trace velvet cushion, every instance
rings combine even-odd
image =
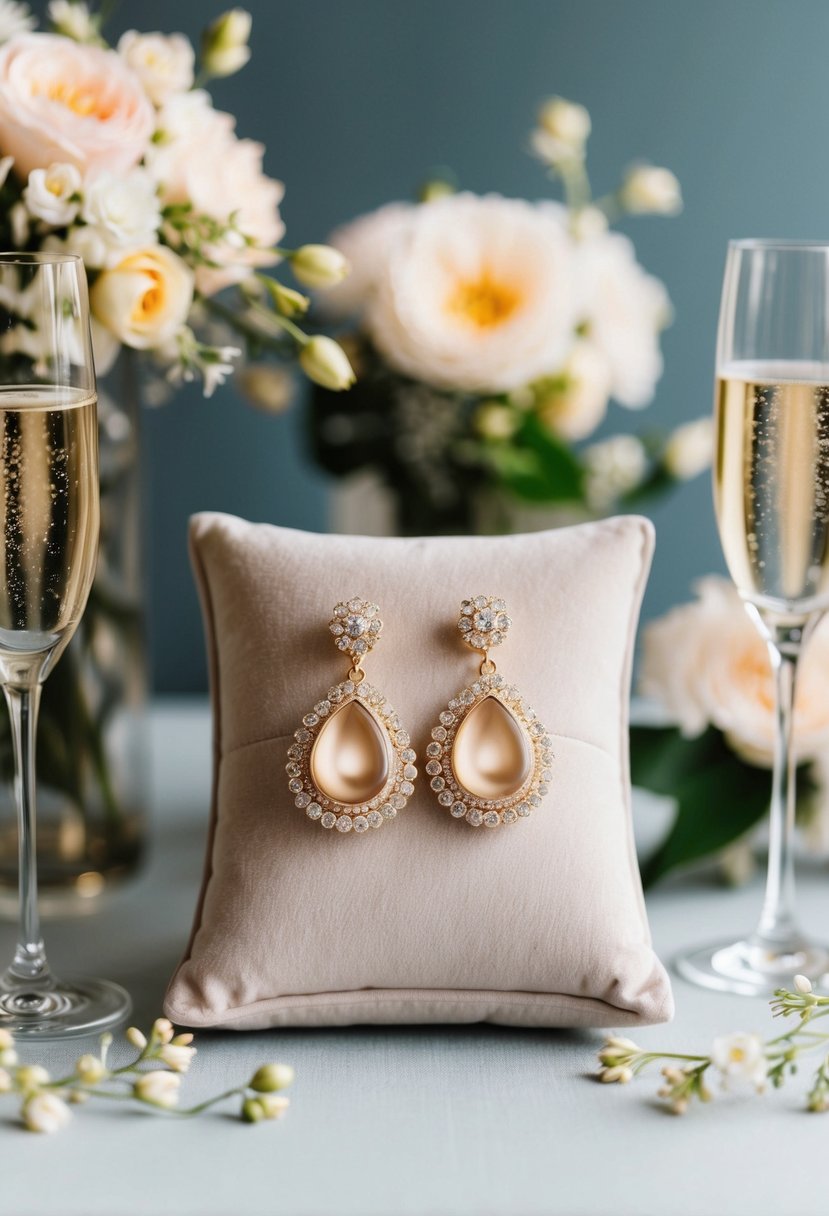
[[[204,610],[214,711],[214,791],[203,884],[189,944],[167,992],[166,1015],[181,1025],[237,1028],[377,1022],[492,1022],[524,1026],[632,1025],[667,1020],[673,1011],[669,981],[651,945],[632,836],[628,766],[628,699],[635,626],[653,547],[652,526],[641,518],[626,517],[518,537],[395,539],[310,534],[204,513],[191,523],[191,552]],[[387,696],[407,728],[418,756],[416,792],[396,819],[361,835],[323,830],[296,807],[287,787],[286,753],[301,719],[347,673],[348,661],[335,647],[327,626],[335,602],[357,595],[381,605],[383,637],[365,662],[369,680]],[[504,596],[514,625],[495,655],[499,670],[521,690],[551,734],[555,758],[549,793],[530,818],[492,829],[471,827],[438,805],[424,770],[426,745],[441,708],[477,674],[477,656],[460,642],[456,623],[461,599],[479,594]]]

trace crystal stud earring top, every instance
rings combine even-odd
[[[439,716],[439,723],[432,731],[427,750],[426,772],[439,803],[455,818],[464,819],[471,827],[509,825],[529,816],[547,794],[553,757],[549,735],[517,688],[499,674],[488,652],[505,641],[512,624],[503,599],[480,596],[462,602],[457,627],[465,644],[482,654],[479,678],[458,693]]]
[[[359,834],[395,818],[414,792],[416,754],[411,747],[409,735],[383,694],[367,682],[362,663],[379,639],[382,627],[378,606],[358,597],[336,604],[329,627],[337,648],[352,662],[347,679],[331,688],[304,718],[288,751],[287,771],[289,788],[296,806],[323,828]]]

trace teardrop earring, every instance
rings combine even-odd
[[[548,791],[552,754],[550,737],[516,687],[509,684],[497,671],[488,651],[504,641],[512,624],[503,599],[480,596],[462,601],[458,629],[465,644],[482,653],[479,678],[459,692],[440,715],[427,746],[426,770],[439,802],[454,818],[464,818],[472,827],[511,824],[530,815]]]
[[[378,606],[359,598],[336,604],[329,627],[337,648],[352,660],[347,679],[336,685],[305,715],[289,749],[286,770],[296,806],[325,829],[362,833],[395,817],[414,792],[416,755],[397,715],[379,690],[367,683],[362,661],[379,639],[382,627]]]

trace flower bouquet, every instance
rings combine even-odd
[[[335,475],[371,469],[395,495],[399,530],[409,532],[477,531],[479,509],[521,500],[599,513],[632,505],[707,466],[712,451],[709,421],[690,424],[668,439],[652,432],[642,438],[626,433],[583,446],[606,416],[611,399],[633,412],[650,403],[662,369],[660,333],[671,317],[665,286],[639,266],[631,240],[609,228],[612,221],[625,214],[674,214],[682,208],[678,181],[669,170],[643,165],[632,168],[614,193],[593,200],[585,165],[590,119],[585,108],[558,98],[545,103],[531,141],[535,154],[564,189],[564,202],[538,202],[453,191],[447,182],[432,182],[418,204],[390,203],[335,231],[329,239],[355,267],[348,280],[325,296],[327,314],[356,321],[358,328],[343,341],[359,374],[359,384],[343,399],[318,390],[313,394],[312,437],[318,462]]]
[[[772,763],[775,734],[773,677],[767,649],[730,580],[711,576],[698,583],[696,600],[676,608],[644,629],[640,691],[659,707],[667,725],[634,725],[631,730],[631,777],[634,785],[675,800],[675,817],[667,836],[642,866],[645,884],[654,883],[675,868],[710,857],[719,857],[730,880],[739,882],[752,868],[751,832],[769,811],[769,769]],[[813,848],[825,849],[827,820],[826,776],[829,763],[829,621],[824,621],[810,637],[799,672],[794,720],[798,794],[798,817]]]
[[[275,277],[273,267],[289,265],[297,284],[321,287],[339,281],[348,270],[343,254],[319,244],[286,250],[279,208],[284,186],[263,172],[263,145],[236,135],[234,117],[215,108],[204,84],[239,70],[249,59],[250,14],[238,9],[224,14],[203,32],[199,56],[185,35],[127,31],[113,48],[104,39],[101,17],[82,3],[54,0],[48,5],[49,29],[40,33],[26,4],[0,0],[0,242],[5,249],[77,254],[86,265],[97,373],[104,377],[121,352],[133,356],[120,377],[100,386],[102,542],[96,583],[81,628],[45,690],[40,724],[41,870],[46,889],[72,887],[94,895],[108,878],[131,868],[140,850],[140,800],[130,784],[145,766],[136,743],[144,674],[137,509],[138,435],[125,398],[135,394],[139,359],[145,393],[169,393],[181,382],[199,380],[208,396],[228,377],[246,346],[250,359],[266,353],[293,362],[330,390],[348,387],[354,377],[342,348],[325,335],[307,333],[298,322],[310,304],[307,294]],[[46,353],[22,292],[0,301],[0,358],[33,367]],[[0,808],[0,883],[15,886],[16,832],[10,799]],[[243,372],[273,390],[286,373],[253,365]],[[11,748],[5,718],[0,739],[0,773],[11,778]]]

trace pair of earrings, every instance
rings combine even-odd
[[[378,605],[356,598],[336,604],[329,627],[338,649],[352,661],[347,679],[336,685],[304,717],[288,751],[287,775],[296,806],[325,829],[362,833],[396,817],[414,793],[418,772],[410,735],[383,694],[367,681],[362,662],[379,639],[382,628]],[[426,774],[442,808],[474,827],[511,824],[530,815],[547,792],[552,758],[550,737],[520,693],[499,674],[488,652],[506,639],[511,623],[503,599],[480,596],[462,602],[457,627],[464,643],[482,655],[479,676],[447,703],[426,747]]]

